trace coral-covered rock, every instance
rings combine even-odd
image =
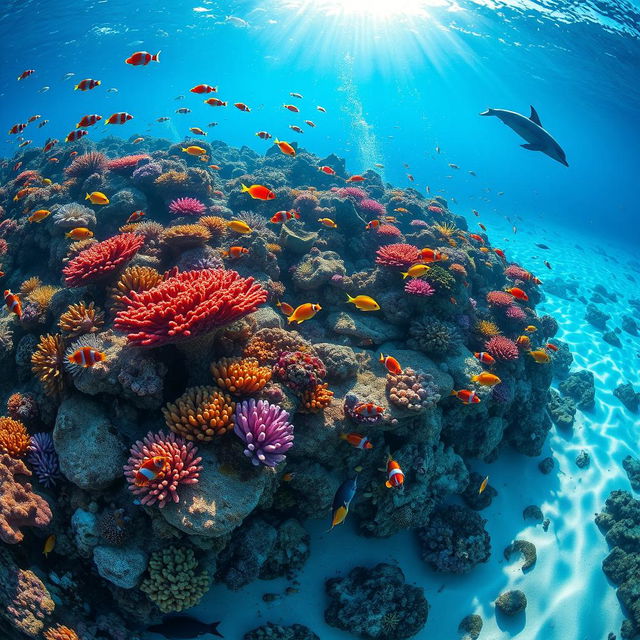
[[[515,540],[505,548],[503,553],[506,560],[509,561],[514,553],[519,553],[523,556],[524,561],[521,567],[522,571],[524,572],[532,568],[535,564],[537,560],[537,552],[534,544],[525,540]]]
[[[136,548],[123,548],[111,546],[101,545],[95,547],[93,551],[93,560],[101,577],[123,589],[132,589],[137,586],[143,573],[147,567],[148,557],[146,553]]]
[[[614,391],[614,394],[628,410],[634,413],[637,412],[640,401],[640,393],[636,392],[630,382],[619,385]]]
[[[572,374],[565,380],[559,384],[559,389],[561,393],[575,400],[577,408],[583,411],[593,409],[595,405],[595,389],[594,376],[592,372],[584,369]]]
[[[498,610],[507,616],[514,616],[524,611],[527,605],[527,599],[524,593],[519,590],[511,590],[502,593],[496,600],[495,605]]]
[[[299,624],[295,624],[288,626],[283,626],[275,623],[267,622],[267,623],[248,632],[243,636],[243,640],[320,640],[320,637],[314,633],[306,626]]]
[[[631,456],[626,456],[623,460],[623,467],[626,472],[632,487],[634,491],[640,492],[640,460]]]
[[[339,335],[349,336],[355,340],[356,344],[360,346],[369,345],[378,345],[393,340],[399,339],[403,334],[402,328],[385,322],[379,318],[371,315],[360,314],[345,312],[337,312],[329,315],[326,321],[329,328],[335,333]]]
[[[573,426],[575,420],[576,406],[575,402],[570,397],[564,398],[554,390],[550,388],[549,393],[549,399],[547,403],[547,409],[554,424],[560,428],[569,429]]]

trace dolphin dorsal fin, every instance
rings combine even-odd
[[[537,112],[533,106],[531,106],[531,114],[529,118],[532,121],[539,126],[542,126],[541,123],[540,119]]]

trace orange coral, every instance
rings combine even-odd
[[[299,412],[304,413],[316,413],[321,411],[330,405],[334,394],[333,391],[329,390],[327,383],[323,383],[303,392],[301,396],[301,402]]]
[[[458,263],[453,263],[449,266],[449,270],[455,274],[463,276],[467,276],[467,272],[466,268],[462,265]]]
[[[227,222],[224,218],[217,216],[203,216],[198,221],[199,224],[203,226],[209,231],[211,238],[215,240],[221,238],[225,235],[227,228]]]
[[[46,394],[51,396],[60,393],[63,387],[63,380],[62,365],[64,353],[64,348],[60,334],[52,335],[48,334],[42,336],[34,352],[31,357],[32,371],[40,381]]]
[[[43,636],[45,640],[79,640],[79,637],[75,631],[63,625],[58,625],[50,628],[44,632]]]
[[[208,386],[191,387],[173,403],[169,403],[162,410],[167,425],[172,431],[188,440],[206,442],[211,440],[216,436],[220,436],[233,429],[233,416],[235,408],[235,404],[229,395],[214,387]]]
[[[221,388],[233,394],[240,395],[249,395],[255,393],[263,388],[271,378],[272,373],[270,368],[266,367],[260,367],[256,358],[223,358],[211,365],[211,372],[217,385]]]
[[[99,242],[94,238],[88,238],[81,240],[77,241],[70,244],[68,248],[67,253],[63,261],[67,262],[70,260],[82,251]]]
[[[178,225],[165,229],[162,235],[163,241],[169,246],[182,249],[201,246],[207,243],[211,239],[211,234],[207,228],[200,224],[188,224],[186,225]]]
[[[154,287],[164,280],[164,276],[154,269],[150,267],[142,266],[130,266],[124,270],[114,287],[109,288],[109,292],[112,302],[112,311],[115,312],[123,308],[122,299],[133,291],[140,292],[148,290]]]
[[[500,329],[494,322],[486,320],[479,320],[475,325],[476,332],[485,337],[491,337],[496,336],[500,334]]]
[[[15,458],[22,457],[26,452],[30,442],[30,439],[25,426],[22,422],[8,417],[0,417],[0,453],[6,453]]]
[[[92,301],[88,306],[82,301],[78,303],[69,305],[66,311],[61,314],[59,321],[59,326],[65,338],[74,338],[84,334],[96,332],[104,325],[104,315],[99,308],[95,308]]]
[[[303,339],[300,335],[295,332],[285,330],[277,328],[266,328],[258,331],[249,341],[244,351],[244,356],[256,358],[260,364],[267,365],[273,365],[277,361],[279,354],[285,351],[312,351],[310,344]]]
[[[41,281],[39,277],[35,276],[30,278],[29,278],[22,283],[20,287],[20,294],[26,295],[32,292],[36,289],[42,285]]]
[[[37,305],[42,310],[46,310],[50,306],[53,296],[61,289],[51,285],[42,285],[31,291],[27,296],[27,300]]]

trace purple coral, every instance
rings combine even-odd
[[[138,167],[134,171],[132,175],[132,181],[137,184],[142,185],[149,185],[154,182],[154,180],[162,174],[162,167],[159,163],[153,162],[147,162],[145,163],[139,163]]]
[[[366,198],[367,194],[365,191],[357,187],[345,187],[343,188],[336,188],[335,191],[337,195],[341,198],[353,198],[359,200]]]
[[[199,199],[188,197],[182,197],[184,198],[173,199],[169,205],[169,211],[176,216],[200,216],[206,212],[206,207]]]
[[[383,215],[386,213],[386,209],[384,205],[373,199],[369,198],[364,198],[358,203],[358,207],[360,211],[366,214],[374,217],[378,217]]]
[[[243,453],[251,459],[252,464],[256,466],[260,464],[270,467],[274,467],[286,458],[285,454],[294,444],[293,426],[289,421],[289,414],[279,406],[270,404],[266,401],[250,399],[236,405],[234,433],[247,445]]]
[[[519,351],[517,345],[511,340],[503,336],[494,336],[485,343],[485,348],[487,352],[497,360],[504,361],[512,361],[518,359],[519,355]]]
[[[140,503],[144,505],[152,505],[157,501],[161,509],[170,501],[179,502],[178,490],[181,485],[189,485],[198,483],[199,474],[202,468],[199,464],[202,460],[197,455],[197,448],[192,442],[188,442],[173,433],[166,435],[161,431],[155,434],[150,431],[142,441],[135,442],[130,450],[130,456],[127,463],[124,467],[124,473],[131,492],[140,497]],[[165,468],[159,473],[157,477],[143,486],[136,485],[136,475],[142,464],[157,456],[166,458]]]
[[[506,308],[505,313],[506,318],[516,321],[524,321],[527,316],[524,310],[520,307],[514,304],[511,304]]]
[[[417,279],[413,279],[406,283],[404,290],[406,294],[421,296],[425,297],[432,296],[435,292],[435,290],[431,284],[425,280]]]
[[[46,488],[52,488],[61,477],[58,457],[54,447],[53,439],[50,433],[40,432],[31,436],[27,456],[27,461],[41,484]]]
[[[428,223],[426,221],[419,219],[413,219],[415,220],[411,220],[410,225],[411,226],[424,228],[428,227]]]

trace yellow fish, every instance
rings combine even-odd
[[[414,278],[418,278],[424,275],[429,271],[430,267],[424,264],[414,264],[405,272],[402,273],[403,279],[405,279],[408,277]]]
[[[252,232],[251,227],[246,223],[242,221],[238,220],[232,220],[227,223],[228,228],[237,233],[243,234],[247,234]]]
[[[38,223],[42,221],[51,214],[51,211],[43,209],[36,211],[30,215],[27,219],[29,222],[33,222]]]
[[[42,182],[43,182],[44,185],[48,185],[47,186],[52,184],[52,180],[48,178],[44,178]]]
[[[288,323],[297,322],[295,323],[300,324],[306,320],[313,318],[322,308],[319,304],[313,303],[305,303],[298,306],[290,316],[288,316]]]
[[[190,155],[197,156],[205,155],[208,152],[203,148],[198,146],[192,145],[190,146],[185,148],[181,148],[182,151]]]
[[[486,372],[481,373],[470,378],[472,382],[476,382],[484,386],[493,386],[500,383],[501,379],[497,376],[493,374]]]
[[[535,350],[528,353],[534,358],[535,362],[540,363],[549,363],[551,359],[547,352],[543,350]]]
[[[56,541],[56,536],[52,534],[46,540],[43,549],[43,555],[48,558],[48,554],[54,549]]]
[[[380,309],[379,304],[372,298],[368,296],[364,295],[359,295],[355,297],[351,297],[348,293],[347,296],[348,298],[347,303],[353,303],[360,311],[376,311]]]
[[[537,327],[534,326],[534,325],[530,325],[524,328],[525,331],[531,333],[537,331]]]
[[[94,191],[94,192],[86,194],[85,200],[90,200],[91,204],[98,205],[108,205],[110,201],[106,195],[100,192]]]
[[[488,484],[489,478],[489,476],[486,476],[482,482],[479,488],[478,494],[481,494],[486,488]]]
[[[319,222],[326,227],[333,228],[337,228],[338,225],[331,219],[329,218],[322,218],[318,219],[318,223]]]
[[[93,232],[87,228],[78,227],[73,229],[65,234],[65,236],[74,240],[88,239],[94,236]]]

